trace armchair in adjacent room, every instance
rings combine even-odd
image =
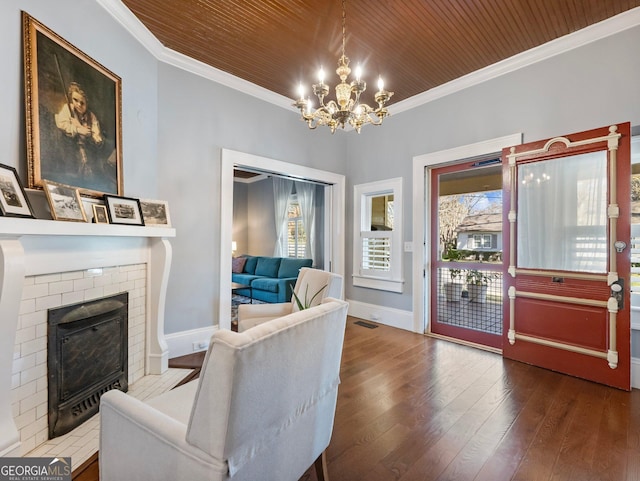
[[[303,305],[313,299],[307,307],[318,305],[326,298],[342,298],[342,276],[327,271],[310,268],[301,268],[293,291]],[[294,297],[291,302],[272,304],[239,304],[238,309],[238,332],[242,332],[257,325],[270,320],[300,310]]]
[[[220,329],[213,334],[199,378],[146,402],[140,401],[118,390],[113,390],[101,396],[100,459],[100,481],[176,481],[297,481],[314,463],[319,480],[327,480],[324,452],[330,441],[334,422],[341,358],[348,304],[342,300],[327,299],[320,305],[273,320],[241,333]]]

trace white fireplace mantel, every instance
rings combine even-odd
[[[0,217],[0,457],[5,456],[19,455],[20,443],[19,435],[13,418],[11,394],[13,353],[24,283],[27,276],[39,275],[120,265],[147,263],[147,308],[146,312],[147,350],[145,365],[147,374],[160,374],[168,369],[168,349],[164,336],[164,307],[172,254],[171,245],[168,239],[176,235],[175,229],[166,227],[150,227],[104,224],[79,223],[47,220]]]
[[[122,237],[144,237],[148,238],[169,237],[175,237],[175,229],[166,227],[148,227],[110,224],[98,224],[79,222],[69,222],[35,219],[3,217],[0,220],[0,238],[15,236],[41,236],[45,235],[56,236],[93,236]]]

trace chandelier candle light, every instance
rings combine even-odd
[[[299,97],[293,105],[299,109],[302,115],[301,119],[307,123],[310,129],[314,129],[319,125],[329,127],[333,134],[338,126],[344,129],[345,124],[349,124],[359,133],[363,124],[381,125],[388,112],[385,105],[394,93],[384,90],[384,83],[380,77],[378,81],[378,90],[373,98],[378,105],[375,109],[366,104],[360,102],[360,96],[366,89],[366,83],[361,79],[362,71],[360,66],[356,67],[355,78],[351,83],[347,83],[347,79],[351,71],[349,67],[349,60],[345,54],[346,35],[345,30],[346,21],[345,0],[342,0],[342,55],[338,62],[338,67],[336,71],[341,81],[335,88],[337,101],[331,100],[325,104],[325,98],[329,92],[329,86],[324,83],[324,72],[321,67],[319,74],[319,83],[312,85],[313,91],[319,101],[320,107],[313,111],[312,99],[304,97],[304,87],[300,83],[299,90]]]

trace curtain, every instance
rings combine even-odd
[[[315,247],[315,197],[316,185],[306,182],[296,181],[295,186],[297,194],[298,203],[300,207],[302,221],[306,234],[305,253],[305,257],[308,258],[314,259]]]
[[[293,181],[288,179],[277,177],[273,177],[274,207],[276,234],[276,242],[274,252],[274,257],[288,257],[288,207],[293,185]]]
[[[606,272],[607,264],[607,156],[605,151],[596,152],[537,162],[518,166],[517,205],[517,266],[523,268],[593,272]]]

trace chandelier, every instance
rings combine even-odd
[[[324,72],[321,67],[319,74],[319,82],[312,85],[313,92],[318,98],[320,106],[314,110],[311,98],[304,98],[304,87],[300,83],[299,90],[299,97],[293,105],[301,111],[301,120],[306,121],[310,129],[314,129],[318,126],[328,126],[333,134],[338,126],[344,129],[346,124],[350,125],[359,133],[363,124],[381,125],[388,112],[385,105],[394,93],[384,90],[384,83],[380,77],[378,81],[378,89],[374,97],[378,108],[373,108],[366,104],[360,102],[360,96],[366,89],[366,83],[361,79],[362,69],[358,66],[355,73],[355,80],[347,84],[347,79],[351,71],[349,67],[349,59],[345,54],[346,32],[346,21],[345,0],[342,0],[342,54],[338,62],[338,67],[336,71],[341,81],[335,88],[337,102],[331,99],[325,104],[325,98],[329,92],[329,86],[324,83]]]

